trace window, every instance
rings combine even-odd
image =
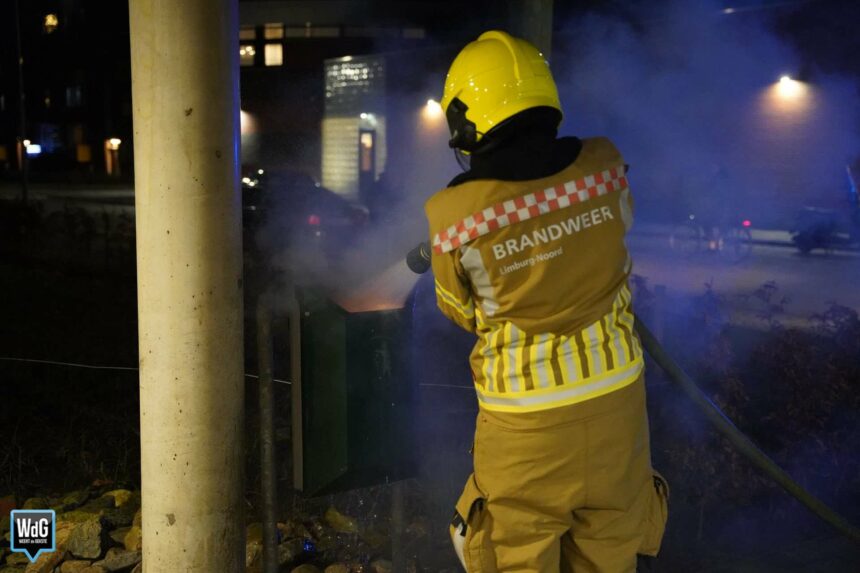
[[[316,27],[307,25],[303,27],[295,26],[286,27],[285,32],[285,37],[290,38],[308,38],[312,37],[323,38],[330,38],[339,37],[341,34],[341,28],[332,26]]]
[[[264,39],[284,39],[284,25],[280,23],[267,23],[264,27]]]
[[[368,173],[373,171],[374,167],[373,155],[375,134],[369,131],[362,131],[360,134],[360,164],[359,168],[361,173]]]
[[[256,52],[254,46],[251,44],[240,44],[240,48],[239,52],[240,56],[240,66],[253,66],[255,62],[255,56]]]
[[[82,93],[82,89],[80,85],[66,87],[66,93],[65,91],[66,99],[66,107],[71,108],[80,107],[83,102]]]
[[[45,16],[43,22],[43,32],[47,34],[53,33],[57,29],[58,25],[58,16],[54,13],[50,13]]]
[[[311,36],[316,37],[340,37],[340,27],[316,27],[311,29]]]
[[[283,65],[283,46],[279,43],[268,43],[265,45],[264,62],[266,66],[279,66]]]
[[[256,28],[253,26],[241,26],[239,36],[240,40],[255,40],[257,36],[256,32]]]

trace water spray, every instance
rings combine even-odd
[[[638,316],[635,320],[635,328],[642,342],[644,348],[652,358],[695,404],[700,409],[711,424],[732,443],[737,450],[751,463],[826,523],[855,543],[860,544],[860,530],[846,519],[809,492],[794,480],[751,440],[737,428],[734,424],[707,396],[694,381],[672,358]],[[406,259],[407,264],[414,273],[422,274],[430,268],[431,252],[429,243],[423,242],[408,252]]]

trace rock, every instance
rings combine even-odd
[[[100,497],[90,500],[78,509],[90,513],[98,514],[101,511],[107,509],[113,509],[116,507],[114,497],[107,495],[102,495]]]
[[[125,541],[125,537],[132,527],[122,527],[113,530],[109,534],[110,538],[118,545],[124,545]]]
[[[77,523],[81,523],[92,519],[96,516],[100,516],[105,510],[114,510],[114,502],[112,497],[102,496],[98,498],[90,500],[83,505],[71,510],[64,512],[57,518]]]
[[[354,519],[339,512],[333,507],[329,507],[324,516],[326,523],[336,531],[343,533],[357,533],[359,530],[357,523]]]
[[[138,525],[133,525],[128,531],[123,541],[125,548],[130,551],[141,551],[142,547],[142,528]]]
[[[259,522],[249,524],[246,528],[246,543],[257,542],[262,543],[263,539],[263,525]]]
[[[135,514],[132,524],[133,526],[142,527],[142,511],[143,510],[139,509],[138,510]]]
[[[371,562],[370,566],[372,573],[392,573],[392,563],[387,560],[382,559]]]
[[[48,553],[43,553],[38,557],[36,561],[28,564],[23,573],[52,573],[57,566],[62,562],[66,555],[64,551],[61,550]]]
[[[303,523],[297,519],[291,519],[284,523],[278,523],[277,526],[280,533],[281,539],[289,539],[297,537],[302,538],[307,538],[312,536]]]
[[[141,562],[133,569],[131,573],[142,573],[143,569],[142,568],[142,562]]]
[[[17,507],[14,495],[8,495],[6,496],[0,497],[0,516],[4,515],[8,516],[11,511]]]
[[[61,549],[65,549],[69,538],[76,525],[73,523],[60,521],[58,520],[55,526],[55,543],[57,550]]]
[[[25,569],[13,566],[0,566],[0,573],[22,573]]]
[[[324,570],[324,573],[350,573],[350,567],[345,564],[341,563],[337,563],[329,566]]]
[[[259,569],[262,558],[263,547],[262,542],[254,541],[246,543],[246,554],[245,565],[247,571],[251,571],[255,568]]]
[[[90,565],[92,566],[85,568],[87,569],[82,569],[80,573],[110,573],[106,569],[100,566],[95,565]]]
[[[389,541],[389,537],[383,533],[374,528],[370,528],[363,531],[360,535],[361,539],[374,549],[378,549],[384,545]]]
[[[42,497],[33,497],[35,498],[30,498],[25,501],[21,509],[45,509],[48,507],[49,503],[47,499]]]
[[[4,534],[9,532],[11,522],[10,518],[11,514],[8,512],[0,516],[0,534]]]
[[[134,551],[128,551],[124,549],[116,548],[112,548],[107,551],[104,559],[93,564],[93,566],[99,566],[110,572],[129,570],[141,561],[141,553]]]
[[[321,573],[319,569],[313,565],[307,564],[303,564],[298,567],[294,568],[290,573]]]
[[[91,562],[86,560],[66,560],[60,567],[60,573],[80,573],[91,566]]]
[[[282,566],[294,561],[303,554],[303,540],[297,538],[285,542],[278,545],[278,563]]]
[[[102,522],[99,518],[95,518],[79,524],[71,531],[66,543],[66,548],[74,557],[89,559],[97,559],[101,557],[107,542],[107,535]]]
[[[90,494],[89,490],[80,490],[71,493],[62,498],[61,503],[63,511],[69,511],[77,508],[83,505],[89,500]]]
[[[99,513],[111,528],[127,527],[132,525],[136,514],[137,508],[131,503],[127,503],[121,507],[115,508],[110,508],[102,509]]]
[[[83,523],[91,520],[98,516],[98,512],[93,513],[79,509],[66,512],[58,515],[58,521],[60,520],[76,524]]]
[[[105,495],[113,497],[114,501],[114,507],[122,507],[129,503],[136,504],[138,508],[140,504],[138,494],[129,490],[122,489],[118,489],[106,493]]]
[[[7,565],[25,565],[30,563],[29,559],[25,553],[19,552],[12,552],[6,559]]]

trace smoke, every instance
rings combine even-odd
[[[382,166],[377,180],[359,193],[369,216],[364,223],[330,232],[341,234],[318,242],[329,243],[321,252],[306,248],[308,242],[293,236],[292,248],[285,248],[284,216],[269,217],[254,239],[269,256],[265,263],[274,268],[289,269],[296,279],[321,291],[351,312],[403,307],[418,278],[405,266],[405,254],[418,243],[427,240],[428,232],[423,206],[429,197],[444,186],[459,170],[447,142],[449,136],[444,116],[427,101],[440,99],[445,69],[456,53],[456,48],[432,45],[416,50],[397,50],[397,45],[388,42],[382,48],[388,87],[384,103],[377,114],[385,130],[384,136],[377,139],[383,147],[376,156]],[[282,205],[278,212],[288,213],[291,205]],[[282,195],[282,201],[289,201],[289,197]]]
[[[672,2],[648,5],[648,17],[633,21],[594,13],[566,24],[559,35],[552,65],[566,112],[563,131],[582,136],[607,135],[616,143],[631,166],[631,179],[637,192],[640,216],[666,221],[682,215],[716,208],[729,210],[732,216],[754,214],[761,226],[784,228],[796,210],[808,201],[833,204],[844,197],[844,166],[859,151],[857,91],[850,81],[812,70],[802,74],[801,58],[772,32],[769,24],[759,12],[724,13],[717,2]],[[779,82],[782,75],[790,75],[795,83]]]
[[[857,91],[851,81],[801,66],[801,57],[772,33],[764,15],[754,12],[724,14],[716,2],[648,3],[649,14],[632,20],[594,12],[557,27],[552,65],[566,114],[561,133],[584,137],[606,135],[616,143],[629,164],[638,220],[669,222],[693,212],[720,210],[751,218],[756,227],[786,229],[796,210],[810,202],[838,204],[844,188],[844,165],[859,152]],[[438,46],[414,53],[396,52],[398,46],[386,45],[389,82],[385,113],[387,157],[380,187],[390,199],[373,220],[335,252],[304,259],[282,250],[268,262],[289,268],[351,311],[401,307],[412,289],[413,332],[408,343],[415,355],[415,381],[422,391],[421,434],[438,438],[423,445],[432,501],[447,510],[469,469],[467,450],[475,403],[470,390],[466,356],[474,338],[459,331],[437,312],[431,276],[424,276],[418,286],[403,260],[406,252],[429,235],[422,204],[459,171],[447,143],[446,124],[423,113],[426,100],[439,97],[445,71],[458,47]],[[674,433],[689,441],[690,467],[705,472],[666,476],[677,490],[673,519],[696,523],[686,513],[697,511],[694,502],[679,501],[735,479],[700,450],[709,428],[685,398],[666,384],[650,398],[658,419],[653,429],[655,462],[660,463],[661,447],[676,445]],[[720,335],[724,318],[687,294],[666,301],[665,331],[673,336],[670,352],[691,361],[710,355],[705,343]],[[785,507],[745,507],[720,499],[711,499],[706,528],[723,540],[762,539],[753,534],[780,515],[801,516],[791,501]],[[695,270],[702,283],[711,275],[710,262],[698,262],[696,268],[666,260],[664,239],[654,267],[669,267],[681,279]],[[751,283],[737,271],[723,268],[713,288],[721,292],[731,283],[736,293]],[[676,542],[667,551],[688,552],[691,532],[674,525]],[[798,476],[812,444],[800,447],[795,460],[779,460]],[[782,380],[754,380],[747,389],[759,395]],[[746,357],[733,355],[730,362],[740,368]],[[797,536],[794,521],[778,522]],[[724,379],[712,374],[710,382],[719,389]],[[782,75],[791,75],[797,83],[779,82]]]

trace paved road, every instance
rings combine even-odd
[[[829,254],[815,250],[809,255],[801,255],[789,242],[789,233],[772,231],[768,233],[769,244],[755,244],[749,258],[736,265],[724,263],[715,254],[706,252],[690,257],[680,257],[670,249],[667,234],[635,234],[627,241],[634,258],[634,272],[647,278],[650,285],[665,285],[670,295],[695,295],[705,293],[705,283],[711,284],[714,291],[723,298],[739,322],[756,322],[756,316],[766,305],[751,295],[764,283],[773,280],[779,289],[774,301],[787,297],[786,312],[783,321],[786,325],[801,325],[811,315],[825,310],[831,301],[860,310],[860,289],[855,287],[860,281],[860,254],[856,251],[837,251]]]
[[[750,296],[764,283],[773,280],[779,289],[779,300],[784,296],[789,299],[783,321],[787,324],[804,324],[811,314],[823,311],[831,301],[860,310],[860,290],[855,285],[860,284],[860,251],[839,251],[828,254],[818,251],[804,257],[793,247],[789,233],[783,230],[753,230],[753,238],[756,242],[750,258],[736,265],[727,264],[710,252],[684,258],[673,253],[668,244],[669,226],[638,222],[628,243],[634,258],[634,272],[647,278],[650,285],[665,285],[669,294],[685,296],[704,293],[706,282],[723,298],[734,314],[733,318],[742,322],[755,323],[763,304]],[[68,202],[92,212],[133,213],[134,192],[130,186],[86,186],[37,184],[31,186],[31,197],[45,201],[47,211],[59,209]],[[14,184],[0,184],[0,198],[12,198],[18,196],[19,188]],[[407,290],[414,281],[405,276],[403,282]]]

